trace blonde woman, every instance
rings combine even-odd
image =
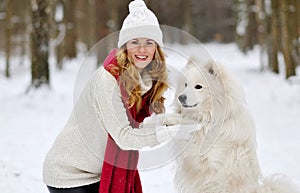
[[[166,126],[158,128],[141,127],[140,123],[153,113],[164,113],[164,99],[163,94],[167,88],[167,73],[164,54],[162,50],[163,43],[161,30],[157,18],[146,6],[143,0],[134,0],[129,5],[129,14],[125,19],[119,35],[118,48],[113,50],[106,59],[103,66],[97,70],[82,92],[67,123],[58,136],[44,161],[43,174],[43,180],[51,193],[94,193],[98,192],[105,193],[142,193],[142,188],[137,168],[138,158],[138,150],[144,147],[153,147],[170,139]]]

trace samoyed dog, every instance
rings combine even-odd
[[[180,82],[184,88],[178,95],[178,112],[182,114],[183,119],[192,119],[202,125],[202,128],[195,132],[189,141],[188,145],[178,158],[178,164],[175,176],[175,182],[178,192],[183,193],[294,193],[299,192],[298,188],[284,175],[278,174],[268,177],[263,177],[259,164],[256,151],[256,144],[255,127],[254,122],[246,106],[245,97],[242,87],[238,83],[228,72],[224,67],[212,61],[202,62],[193,56],[182,71],[186,80]]]

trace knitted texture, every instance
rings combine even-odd
[[[155,132],[153,128],[134,129],[130,124],[127,113],[121,98],[121,92],[116,80],[104,67],[100,67],[92,76],[87,83],[74,107],[69,119],[64,127],[56,138],[54,143],[45,158],[43,168],[43,179],[44,183],[50,186],[60,188],[65,188],[76,187],[99,182],[108,138],[108,132],[116,144],[123,150],[137,150],[146,147],[152,147],[159,144]]]
[[[129,13],[128,15],[123,22],[123,24],[119,34],[119,38],[118,45],[119,48],[125,44],[128,41],[135,38],[148,38],[153,40],[158,44],[163,47],[163,37],[161,29],[160,29],[158,20],[154,13],[149,9],[147,7],[144,1],[142,0],[133,0],[129,5]]]

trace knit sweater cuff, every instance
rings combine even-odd
[[[70,188],[87,185],[95,183],[100,181],[100,176],[96,176],[91,178],[66,179],[61,179],[57,178],[57,176],[52,177],[54,178],[49,178],[45,179],[44,177],[44,183],[51,187],[60,188]]]

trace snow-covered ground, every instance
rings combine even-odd
[[[30,69],[27,64],[18,65],[18,58],[12,67],[12,79],[7,79],[0,75],[0,187],[1,193],[46,193],[47,189],[42,181],[42,165],[43,159],[58,133],[65,123],[73,106],[73,90],[77,74],[82,62],[82,58],[67,62],[63,71],[58,71],[51,65],[51,90],[43,88],[36,92],[24,93],[30,82]],[[257,130],[258,153],[262,171],[267,175],[278,173],[286,174],[300,184],[300,139],[300,96],[300,86],[299,75],[294,81],[286,81],[282,75],[276,75],[269,72],[259,72],[259,49],[254,50],[243,56],[234,44],[216,44],[212,43],[206,45],[213,58],[221,62],[230,69],[245,88],[248,104],[256,122]],[[144,193],[168,192],[173,193],[173,162],[153,170],[142,171],[141,175]],[[178,63],[177,59],[168,58],[170,63]],[[196,49],[191,46],[184,49],[192,52]],[[0,64],[0,71],[2,75],[4,64]],[[0,54],[0,62],[5,60]]]

